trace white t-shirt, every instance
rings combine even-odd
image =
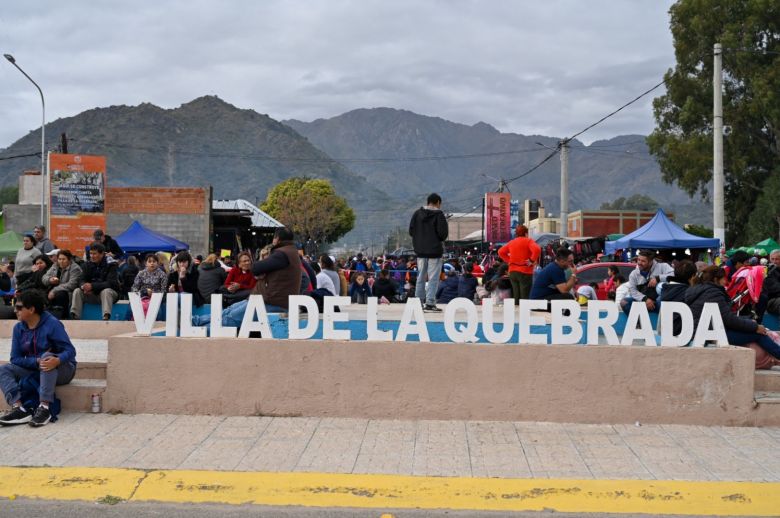
[[[317,287],[329,291],[333,295],[337,294],[334,284],[329,275],[321,271],[316,276]]]

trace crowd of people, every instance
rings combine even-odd
[[[522,224],[515,228],[515,238],[492,254],[449,256],[445,259],[444,246],[448,231],[440,196],[434,193],[412,216],[409,227],[415,255],[366,257],[361,253],[341,259],[327,254],[308,258],[288,228],[277,228],[271,243],[255,254],[244,250],[235,257],[195,256],[184,250],[171,257],[159,251],[140,258],[124,254],[117,242],[98,228],[84,260],[50,242],[43,226],[37,226],[32,235],[27,235],[13,262],[0,265],[0,286],[18,321],[12,336],[11,362],[0,367],[0,386],[11,410],[0,418],[0,425],[29,424],[40,427],[56,417],[58,410],[53,388],[70,382],[76,370],[76,352],[60,320],[82,318],[84,303],[100,304],[103,319],[110,320],[115,302],[131,293],[138,293],[145,309],[153,293],[191,294],[196,307],[210,301],[213,294],[222,296],[222,325],[240,327],[251,294],[263,295],[266,312],[287,312],[289,295],[309,295],[322,309],[324,296],[345,296],[356,304],[366,304],[371,296],[385,304],[402,303],[412,296],[419,299],[425,312],[441,312],[440,305],[462,297],[476,302],[490,297],[498,304],[517,303],[523,299],[545,300],[549,303],[554,300],[578,300],[582,305],[597,298],[597,283],[578,283],[573,251],[565,247],[556,249],[545,266],[540,266],[542,251]],[[682,302],[690,307],[696,326],[707,302],[717,304],[730,345],[756,345],[780,365],[780,335],[772,334],[761,322],[765,311],[780,315],[780,250],[771,251],[764,287],[745,317],[728,290],[751,260],[744,251],[736,253],[723,267],[682,260],[669,263],[658,259],[653,251],[641,250],[635,258],[636,265],[627,279],[612,265],[603,284],[609,298],[628,314],[633,304],[644,304],[648,311],[657,312],[664,301]],[[193,325],[209,325],[211,315],[194,315]],[[679,335],[683,323],[678,316],[673,322],[674,333]]]

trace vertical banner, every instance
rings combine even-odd
[[[83,255],[85,247],[91,243],[94,230],[98,228],[105,229],[106,222],[105,199],[105,190],[106,160],[104,156],[61,154],[50,154],[49,166],[50,191],[49,204],[49,236],[58,248],[71,250],[75,255]]]
[[[500,242],[503,243],[508,242],[511,238],[511,224],[510,215],[511,193],[485,193],[485,236],[486,241],[494,243]]]

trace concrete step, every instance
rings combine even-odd
[[[755,426],[768,426],[775,427],[780,426],[780,391],[756,391],[755,396],[756,405],[755,422]]]
[[[74,379],[85,379],[106,380],[106,363],[100,362],[78,362],[76,373]],[[8,363],[8,361],[4,360],[0,361],[0,365]]]
[[[75,379],[85,379],[106,380],[106,363],[98,362],[78,362]]]
[[[780,405],[780,391],[755,391],[755,401],[760,405],[764,404],[771,405]]]
[[[102,403],[103,395],[106,389],[106,379],[81,379],[75,378],[67,385],[58,386],[55,391],[56,397],[61,400],[63,412],[91,412],[92,394],[100,394]],[[3,399],[0,403],[3,410],[9,408]]]
[[[762,392],[780,392],[780,368],[776,367],[771,370],[759,370],[755,372],[755,380],[754,385],[755,391]]]

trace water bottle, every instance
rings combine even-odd
[[[94,413],[100,413],[101,411],[101,401],[100,394],[92,394],[91,399],[91,412]]]

